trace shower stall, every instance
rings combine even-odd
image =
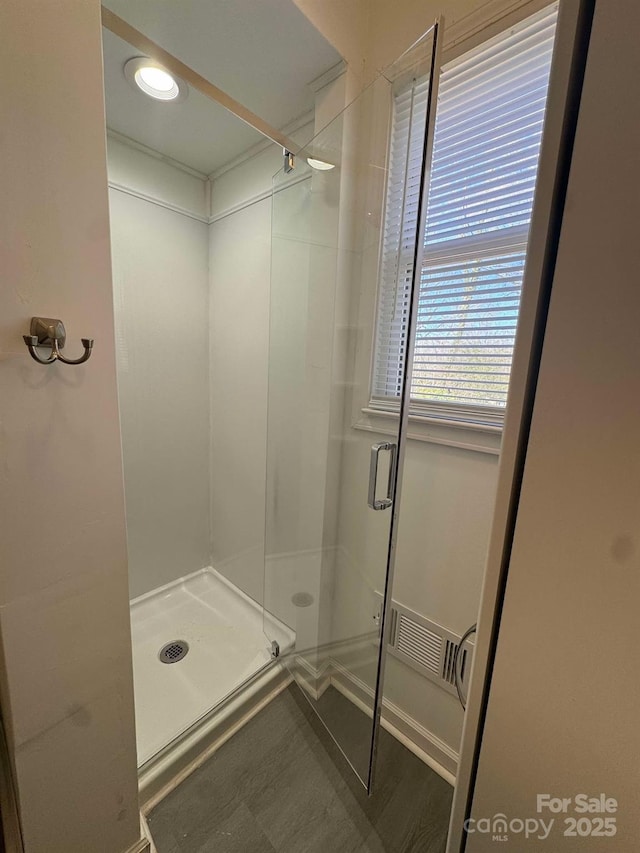
[[[127,513],[138,759],[141,780],[151,791],[294,679],[368,791],[373,789],[377,733],[381,724],[448,781],[454,783],[463,713],[459,699],[469,684],[476,617],[493,505],[500,445],[500,395],[505,393],[520,291],[555,25],[555,6],[441,66],[443,30],[440,22],[363,89],[317,32],[314,36],[319,78],[312,109],[290,124],[286,152],[194,89],[174,118],[166,104],[136,125],[121,67],[138,49],[112,30],[105,30],[105,68],[117,351]],[[469,183],[462,212],[440,212],[446,156],[438,160],[437,139],[472,132],[447,123],[447,111],[468,65],[504,61],[503,75],[538,93],[530,106],[515,103],[505,122],[528,118],[528,161],[511,167],[509,150],[479,191]],[[419,378],[423,355],[440,340],[439,373],[448,343],[498,315],[490,374],[479,374],[471,336],[464,346],[472,376],[468,419],[460,421],[447,401],[423,402]],[[451,233],[464,244],[450,285],[435,281],[435,298],[425,290],[442,257],[430,249],[429,228],[447,220],[463,220],[470,234]],[[236,147],[211,160],[215,142],[180,152],[180,130],[192,115],[199,129],[238,123]],[[510,212],[497,228],[476,216],[478,199],[501,181],[500,204]],[[485,295],[460,326],[446,326],[446,311],[473,292]],[[505,98],[505,83],[499,75],[477,85],[488,114]],[[113,1],[109,7],[142,25],[136,6]],[[504,265],[496,257],[507,233],[517,232]],[[491,231],[493,254],[478,250],[473,238]],[[445,312],[436,334],[428,324],[436,312]]]
[[[368,389],[366,348],[352,340],[351,311],[359,312],[358,295],[362,283],[375,283],[386,196],[392,93],[399,80],[419,79],[428,96],[436,41],[434,28],[333,120],[292,152],[286,169],[278,168],[266,203],[270,209],[268,324],[265,328],[264,429],[251,428],[251,447],[218,445],[217,372],[234,374],[233,351],[218,359],[216,325],[234,318],[215,316],[218,294],[196,284],[208,261],[201,238],[206,223],[187,222],[189,254],[180,256],[171,284],[162,269],[150,277],[148,264],[166,266],[168,258],[142,256],[149,290],[127,288],[133,272],[131,241],[144,201],[135,201],[112,181],[112,208],[117,331],[132,592],[131,606],[139,765],[148,768],[177,740],[237,697],[247,700],[252,686],[291,673],[303,688],[363,782],[369,786],[372,742],[382,675],[381,641],[392,529],[399,519],[391,504],[404,459],[399,426],[386,430],[372,473],[369,447],[350,447],[352,412]],[[241,467],[244,454],[264,458],[259,476],[264,494],[264,542],[217,562],[215,540],[207,554],[204,534],[210,519],[243,538],[242,498],[219,490],[217,476],[232,456]],[[340,710],[330,695],[346,679],[343,691],[357,685],[360,733],[344,738],[331,717]],[[365,552],[351,546],[342,506],[352,500],[367,527]],[[171,317],[169,364],[138,325],[143,313],[150,329]],[[427,133],[428,102],[425,98],[410,144],[423,148]],[[146,590],[158,577],[170,577],[186,558],[201,567]],[[419,220],[415,218],[400,229],[406,245],[415,245]],[[224,426],[239,429],[236,413],[228,412]],[[210,234],[209,252],[221,252],[215,234]],[[196,392],[208,385],[213,398],[208,402]],[[167,212],[143,210],[146,222]]]

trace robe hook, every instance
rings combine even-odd
[[[87,361],[91,355],[94,342],[93,339],[85,338],[81,339],[84,349],[84,353],[79,359],[68,359],[61,353],[66,341],[66,330],[61,320],[41,317],[32,317],[29,335],[24,335],[23,339],[28,348],[31,357],[40,364],[50,364],[57,360],[67,364],[81,364]],[[37,352],[35,347],[51,347],[51,356],[42,359]]]

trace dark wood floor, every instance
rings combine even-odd
[[[370,799],[295,684],[273,701],[154,809],[148,820],[158,853],[444,853],[452,790],[448,784],[386,732],[381,731],[375,793]],[[344,708],[343,726],[356,726],[355,736],[366,728],[364,716],[332,688],[324,701]]]

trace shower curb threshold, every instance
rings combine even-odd
[[[167,751],[141,768],[138,779],[141,815],[145,818],[156,805],[217,751],[225,743],[287,687],[294,680],[282,662],[274,662],[231,697],[212,713],[196,724]]]

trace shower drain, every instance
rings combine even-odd
[[[162,647],[159,653],[159,658],[161,662],[168,664],[176,663],[184,658],[188,652],[189,646],[187,642],[183,640],[174,640]]]
[[[314,597],[310,593],[306,592],[296,592],[291,598],[292,603],[297,607],[307,607],[314,603]]]

